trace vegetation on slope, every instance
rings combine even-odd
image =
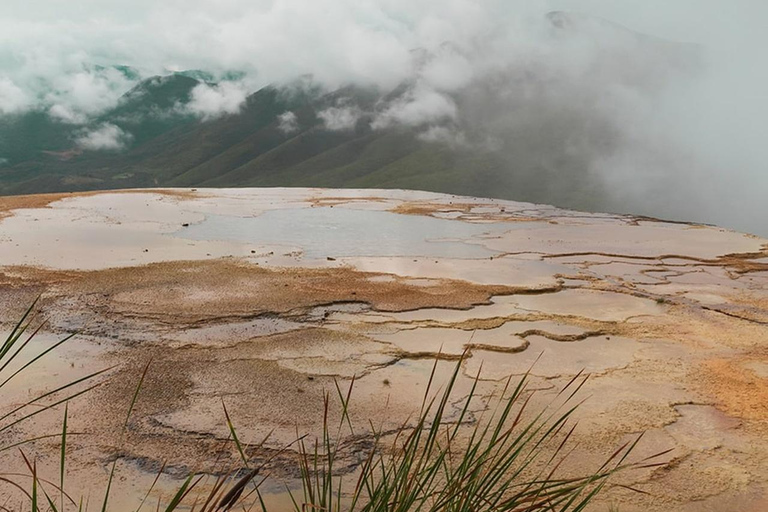
[[[369,113],[380,110],[403,94],[404,87],[388,93],[351,86],[326,94],[302,84],[278,88],[269,86],[249,96],[238,113],[202,121],[184,109],[193,88],[204,82],[182,74],[145,79],[124,96],[117,107],[82,127],[55,121],[47,113],[35,111],[20,116],[0,118],[0,157],[8,161],[0,164],[0,195],[162,186],[183,187],[298,186],[374,188],[405,188],[551,203],[584,208],[601,193],[600,183],[589,176],[583,162],[570,162],[570,172],[563,175],[551,161],[527,160],[521,156],[532,144],[542,146],[533,153],[562,154],[561,134],[532,141],[523,133],[504,154],[480,148],[420,139],[417,128],[393,127],[374,130],[365,114],[354,127],[329,131],[318,114],[328,108],[344,103]],[[124,150],[81,151],[76,142],[79,133],[103,125],[113,125],[129,135]],[[284,130],[279,116],[291,111],[296,117],[295,130]]]

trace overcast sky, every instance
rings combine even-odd
[[[331,86],[350,81],[393,87],[412,72],[411,49],[420,48],[431,50],[448,41],[469,52],[480,47],[486,59],[489,52],[501,49],[509,60],[541,47],[542,14],[554,9],[581,12],[613,20],[634,30],[674,40],[696,42],[706,46],[709,58],[738,69],[729,72],[759,78],[765,68],[763,51],[768,45],[764,22],[768,17],[768,2],[761,0],[658,0],[628,1],[602,0],[116,0],[3,0],[0,4],[0,113],[14,112],[43,103],[60,105],[61,114],[74,116],[100,111],[110,106],[132,84],[117,73],[94,77],[86,70],[93,65],[125,64],[136,68],[145,76],[174,70],[202,69],[221,74],[231,70],[247,72],[244,87],[248,89],[310,73],[318,81]]]
[[[76,70],[84,63],[124,63],[152,74],[167,69],[203,68],[218,71],[233,69],[249,71],[264,83],[311,71],[321,80],[368,80],[378,82],[398,81],[407,71],[409,50],[420,47],[430,48],[447,40],[459,44],[500,31],[515,32],[519,38],[531,38],[529,21],[553,9],[584,12],[614,20],[636,30],[677,40],[701,42],[717,51],[750,50],[756,55],[761,49],[757,43],[766,42],[764,23],[768,15],[768,3],[761,0],[650,0],[636,1],[592,0],[160,0],[3,0],[0,4],[0,71],[20,86],[28,88],[33,77],[55,77],[58,73]]]
[[[629,200],[680,217],[690,216],[757,230],[755,217],[768,218],[764,197],[768,192],[768,145],[764,142],[768,109],[765,90],[768,74],[766,61],[768,2],[759,0],[272,0],[1,0],[0,5],[0,116],[39,107],[65,122],[80,123],[113,105],[135,83],[116,72],[93,72],[93,65],[125,64],[137,68],[143,76],[183,69],[203,69],[219,75],[232,70],[246,72],[244,80],[219,88],[198,89],[192,107],[204,118],[236,111],[248,93],[268,83],[290,80],[301,74],[311,74],[317,82],[332,87],[349,82],[390,87],[414,75],[413,49],[437,52],[446,41],[461,51],[445,53],[420,75],[420,88],[413,93],[410,103],[376,121],[382,124],[463,115],[445,96],[483,78],[489,69],[544,63],[573,80],[574,87],[596,87],[594,77],[588,76],[584,46],[552,46],[542,16],[550,10],[565,10],[603,17],[642,33],[701,45],[705,66],[695,80],[670,80],[651,97],[641,98],[623,83],[614,115],[628,126],[626,136],[638,143],[594,162],[595,168]],[[678,185],[686,181],[702,190],[687,203],[698,202],[697,211],[662,196],[655,204],[652,190],[661,188],[647,176],[674,175]],[[339,110],[324,113],[329,130],[356,118],[357,113]],[[607,76],[605,90],[618,91]],[[425,136],[442,136],[433,126]]]

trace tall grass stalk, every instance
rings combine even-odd
[[[634,464],[627,463],[627,457],[640,438],[622,446],[591,474],[580,477],[558,477],[558,470],[569,455],[568,443],[574,430],[573,416],[578,406],[573,399],[588,377],[580,374],[568,383],[551,405],[537,412],[530,411],[529,374],[514,383],[510,377],[492,408],[472,425],[466,425],[473,409],[481,399],[478,393],[479,372],[456,417],[450,418],[452,404],[460,399],[454,395],[461,368],[460,360],[442,391],[431,395],[437,361],[433,367],[419,416],[385,436],[383,432],[374,430],[374,443],[358,469],[354,486],[345,492],[342,472],[338,472],[335,465],[345,444],[340,435],[344,423],[350,427],[348,409],[352,385],[346,395],[339,393],[341,412],[338,425],[332,430],[328,416],[330,395],[326,394],[323,434],[310,446],[303,442],[299,444],[299,462],[302,484],[302,496],[291,496],[297,512],[320,510],[327,512],[490,512],[581,511],[604,489],[613,474],[631,467],[657,465],[652,461],[661,454]]]

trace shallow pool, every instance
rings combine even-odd
[[[260,245],[275,245],[301,248],[306,256],[314,258],[356,256],[411,256],[473,258],[489,257],[498,253],[479,245],[463,242],[484,234],[505,232],[510,229],[507,223],[470,223],[462,221],[441,219],[425,216],[405,215],[384,211],[358,210],[340,207],[316,207],[272,210],[255,217],[241,217],[221,215],[210,215],[202,222],[179,231],[174,236],[195,240],[209,240],[230,241]]]

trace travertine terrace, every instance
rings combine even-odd
[[[37,295],[47,324],[39,343],[42,347],[70,332],[80,334],[12,387],[11,403],[93,370],[111,367],[102,385],[70,404],[71,430],[83,434],[71,438],[70,470],[83,489],[105,478],[109,461],[119,459],[115,499],[129,501],[149,485],[163,461],[167,463],[159,492],[184,473],[238,460],[226,443],[228,432],[221,403],[225,403],[244,443],[255,444],[272,431],[262,451],[272,453],[302,433],[315,431],[321,421],[323,393],[356,378],[351,411],[356,424],[398,425],[417,409],[435,357],[442,358],[437,377],[445,376],[464,351],[462,390],[480,370],[483,392],[490,394],[505,378],[531,370],[536,402],[543,404],[581,370],[591,375],[584,387],[570,472],[593,470],[622,443],[645,431],[637,457],[670,449],[663,466],[622,474],[618,482],[644,492],[615,487],[603,496],[595,511],[616,503],[622,511],[765,511],[768,505],[768,240],[713,227],[606,214],[588,214],[522,203],[404,191],[285,189],[198,190],[180,189],[0,198],[0,308],[6,328]],[[19,438],[59,431],[62,412],[58,407],[12,433]],[[117,434],[141,370],[151,360],[145,384],[125,440]],[[45,439],[32,446],[41,466],[57,473],[58,441]],[[271,465],[275,478],[291,481],[288,452]],[[17,454],[0,454],[9,463],[18,463]]]

